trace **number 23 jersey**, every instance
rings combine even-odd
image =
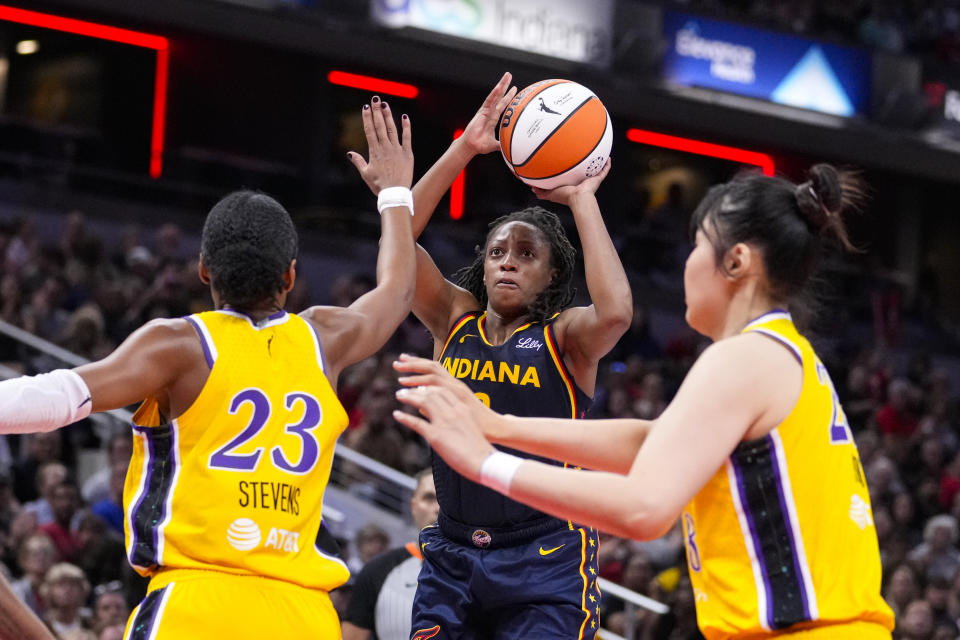
[[[162,568],[205,569],[269,577],[311,588],[332,589],[348,580],[349,572],[322,521],[321,513],[335,442],[347,424],[347,416],[325,374],[321,344],[311,325],[298,316],[280,312],[256,324],[242,313],[222,310],[187,317],[197,332],[211,371],[197,399],[180,417],[163,424],[155,398],[146,399],[134,416],[134,449],[124,488],[125,534],[128,559],[139,573],[150,576]]]

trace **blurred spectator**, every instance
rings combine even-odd
[[[62,435],[60,430],[22,435],[20,441],[21,458],[13,465],[14,490],[16,497],[22,502],[29,502],[37,499],[39,495],[37,487],[37,473],[40,466],[46,463],[60,461],[62,454]]]
[[[104,521],[99,516],[86,511],[80,518],[75,538],[77,542],[79,552],[77,564],[82,568],[92,584],[100,584],[121,580],[131,571],[128,567],[122,535],[109,530]],[[128,601],[138,601],[140,598],[129,598]]]
[[[902,616],[897,621],[896,636],[897,640],[930,640],[933,632],[933,611],[929,603],[921,599],[912,601],[908,604]]]
[[[18,556],[19,567],[23,574],[21,578],[13,582],[11,586],[14,592],[42,619],[46,609],[46,600],[41,589],[47,573],[57,560],[57,552],[53,543],[45,533],[36,533],[29,536],[21,543]]]
[[[47,605],[45,620],[52,630],[59,636],[90,629],[90,611],[84,606],[90,591],[90,586],[81,568],[69,563],[57,563],[50,568],[41,587],[41,593]]]
[[[928,580],[940,579],[949,582],[953,581],[960,566],[960,552],[957,551],[956,546],[959,534],[957,519],[950,515],[943,514],[932,517],[926,524],[924,528],[924,542],[910,551],[908,559],[921,574]]]
[[[908,564],[901,564],[890,575],[888,583],[884,593],[884,597],[889,606],[893,609],[895,615],[898,619],[906,610],[907,605],[918,597],[919,591],[916,575],[913,569]]]
[[[104,630],[112,626],[125,625],[131,610],[127,603],[123,592],[122,583],[118,581],[99,585],[94,588],[94,595],[93,618],[91,624],[93,631],[100,636]]]
[[[394,386],[388,378],[378,376],[371,381],[358,401],[358,407],[362,412],[362,417],[356,427],[346,432],[344,439],[344,444],[357,451],[392,468],[403,468],[403,459],[404,441],[401,435],[401,428],[392,417],[392,412],[397,404],[394,395]]]
[[[97,470],[84,482],[81,492],[83,499],[89,504],[94,504],[101,500],[111,497],[111,485],[112,469],[115,464],[128,465],[132,455],[133,445],[132,437],[129,431],[125,429],[116,433],[110,437],[107,446],[107,465]]]
[[[908,438],[913,435],[917,428],[919,422],[918,417],[914,412],[914,402],[915,391],[909,381],[905,378],[896,378],[890,382],[887,392],[888,400],[880,409],[876,416],[876,421],[881,432],[888,436],[895,436],[901,439]],[[903,448],[895,444],[894,449]]]
[[[52,504],[54,491],[58,486],[67,480],[68,472],[66,466],[59,462],[49,462],[38,468],[36,476],[36,484],[39,497],[23,505],[23,510],[36,516],[37,524],[41,526],[51,523],[54,519]]]
[[[348,562],[351,572],[359,572],[369,560],[387,550],[390,543],[389,534],[380,526],[374,523],[369,523],[357,530],[354,539],[354,546],[356,550],[356,555],[351,557]]]
[[[124,520],[123,493],[128,466],[128,462],[121,459],[115,459],[110,465],[110,493],[108,497],[101,500],[92,505],[91,511],[103,519],[114,532],[123,535],[124,531],[123,524]]]
[[[76,535],[71,529],[71,523],[81,505],[78,487],[71,481],[64,481],[54,487],[51,494],[50,502],[53,513],[53,521],[44,525],[39,525],[39,530],[49,535],[57,550],[60,561],[69,562],[74,562],[79,552],[79,545]]]

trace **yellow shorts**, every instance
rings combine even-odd
[[[795,640],[891,640],[891,632],[882,625],[877,623],[865,621],[853,621],[829,625],[810,626],[807,628],[788,631],[770,632],[764,632],[760,634],[738,634],[731,636],[721,636],[727,638],[731,637],[740,640],[770,640],[771,638]],[[805,623],[813,625],[818,623]]]
[[[319,638],[339,640],[341,636],[339,619],[326,591],[310,589],[282,581],[254,576],[243,576],[214,571],[192,570],[165,570],[152,578],[145,598],[131,614],[124,636],[126,640],[169,640],[195,638],[229,638],[233,640],[273,638]]]
[[[821,626],[793,632],[783,633],[783,637],[794,640],[890,640],[891,632],[881,625],[873,622],[857,621],[842,624]]]

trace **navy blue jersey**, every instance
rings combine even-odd
[[[491,345],[484,332],[485,313],[471,312],[461,317],[451,330],[439,360],[450,373],[464,382],[489,406],[497,412],[523,416],[581,418],[589,406],[590,398],[578,388],[564,365],[552,332],[554,317],[543,323],[529,323],[520,327],[501,345]],[[433,469],[441,515],[441,526],[446,519],[470,527],[507,532],[527,528],[553,518],[462,477],[438,456],[433,455]],[[516,455],[559,465],[563,463],[502,447],[497,447]]]

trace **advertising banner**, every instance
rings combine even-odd
[[[667,49],[664,59],[663,73],[666,80],[678,85],[703,87],[771,101],[777,103],[842,116],[866,113],[870,100],[871,57],[865,50],[819,42],[805,38],[668,11],[664,14],[663,28]]]
[[[604,66],[610,63],[613,23],[614,0],[525,0],[518,2],[503,0],[371,0],[371,11],[374,22],[393,28],[412,27],[567,60]]]

